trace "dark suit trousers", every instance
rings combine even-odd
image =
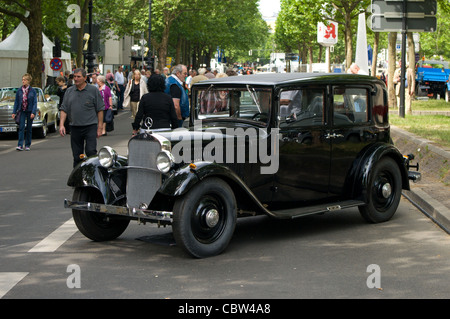
[[[80,157],[80,155],[84,154],[88,157],[92,156],[97,154],[97,124],[85,126],[71,126],[71,145],[73,156],[73,167],[74,167],[83,160]]]

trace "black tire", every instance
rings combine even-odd
[[[36,137],[41,139],[46,138],[48,132],[48,128],[46,119],[44,118],[42,122],[43,122],[43,126],[37,129],[36,130]]]
[[[203,258],[217,255],[223,252],[229,244],[235,229],[237,216],[236,201],[233,191],[227,183],[218,178],[208,178],[193,187],[187,194],[176,201],[174,207],[174,213],[172,226],[175,239],[177,244],[184,248],[188,253],[197,258]]]
[[[359,210],[363,218],[369,222],[374,223],[384,222],[390,220],[395,213],[399,204],[401,198],[402,182],[400,170],[396,162],[392,158],[385,157],[378,162],[371,174],[368,189],[368,203],[364,206],[359,206]]]
[[[112,217],[107,218],[106,214],[87,211],[81,211],[73,209],[72,214],[76,225],[82,234],[93,241],[106,241],[115,239],[123,233],[129,224],[129,220],[123,219],[119,219]],[[96,191],[91,189],[82,188],[80,189],[75,189],[73,196],[73,201],[77,201],[99,203],[103,203],[103,200],[100,194]]]
[[[53,133],[58,131],[58,127],[59,119],[57,118],[55,118],[55,122],[50,126],[48,128],[49,132]]]

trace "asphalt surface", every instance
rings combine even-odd
[[[79,233],[70,218],[72,212],[62,208],[62,198],[71,198],[72,190],[65,184],[71,168],[70,140],[53,133],[43,140],[33,140],[31,152],[15,152],[16,139],[0,142],[0,155],[5,162],[14,164],[26,178],[18,178],[17,170],[3,169],[3,181],[15,180],[0,191],[0,200],[3,204],[0,252],[0,297],[2,276],[15,284],[4,293],[4,299],[60,298],[126,298],[179,299],[185,304],[184,299],[198,298],[211,300],[217,298],[286,299],[309,298],[448,298],[448,236],[425,216],[435,209],[442,215],[440,205],[448,206],[448,175],[441,173],[446,157],[429,142],[393,128],[393,139],[404,153],[413,152],[419,161],[424,180],[416,184],[411,183],[412,191],[404,196],[418,196],[424,215],[403,198],[395,218],[388,223],[374,225],[362,222],[356,208],[340,212],[287,222],[270,220],[263,216],[240,219],[228,250],[220,256],[201,260],[187,258],[175,244],[171,229],[149,225],[132,224],[117,241],[105,243],[92,242]],[[131,121],[129,111],[117,114],[115,131],[99,139],[99,146],[110,145],[123,155],[127,154],[127,142],[131,134]],[[368,265],[379,265],[382,276],[380,288],[370,290],[367,283],[369,276]],[[75,271],[68,268],[78,265],[82,276],[80,289],[68,287],[67,281]],[[62,240],[52,240],[59,246],[49,246],[49,239],[55,238],[55,234],[64,235]],[[179,308],[165,305],[167,311]],[[279,312],[273,304],[272,313]],[[432,202],[429,208],[424,203]]]

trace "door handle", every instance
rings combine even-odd
[[[343,137],[345,136],[341,134],[332,133],[334,134],[327,133],[325,136],[326,139],[334,138]]]

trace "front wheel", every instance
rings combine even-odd
[[[46,138],[48,132],[48,128],[46,119],[44,118],[42,122],[42,127],[36,129],[36,134],[37,138]]]
[[[359,210],[363,218],[368,221],[374,223],[384,222],[390,220],[395,213],[400,202],[402,185],[401,173],[397,164],[393,159],[386,157],[380,160],[375,166],[371,174],[368,189],[368,203],[364,206],[359,206]]]
[[[197,258],[203,258],[217,255],[224,251],[231,239],[234,232],[237,217],[236,212],[236,202],[234,194],[232,190],[228,184],[219,178],[208,178],[196,185],[185,195],[176,201],[174,207],[173,225],[172,226],[176,243],[183,247],[188,253]]]
[[[129,220],[112,217],[108,217],[106,214],[87,211],[82,211],[73,209],[72,212],[75,223],[82,234],[93,241],[106,241],[115,239],[123,233],[129,224]],[[103,200],[100,194],[94,190],[80,188],[74,191],[73,197],[73,201],[97,203],[103,203]]]

